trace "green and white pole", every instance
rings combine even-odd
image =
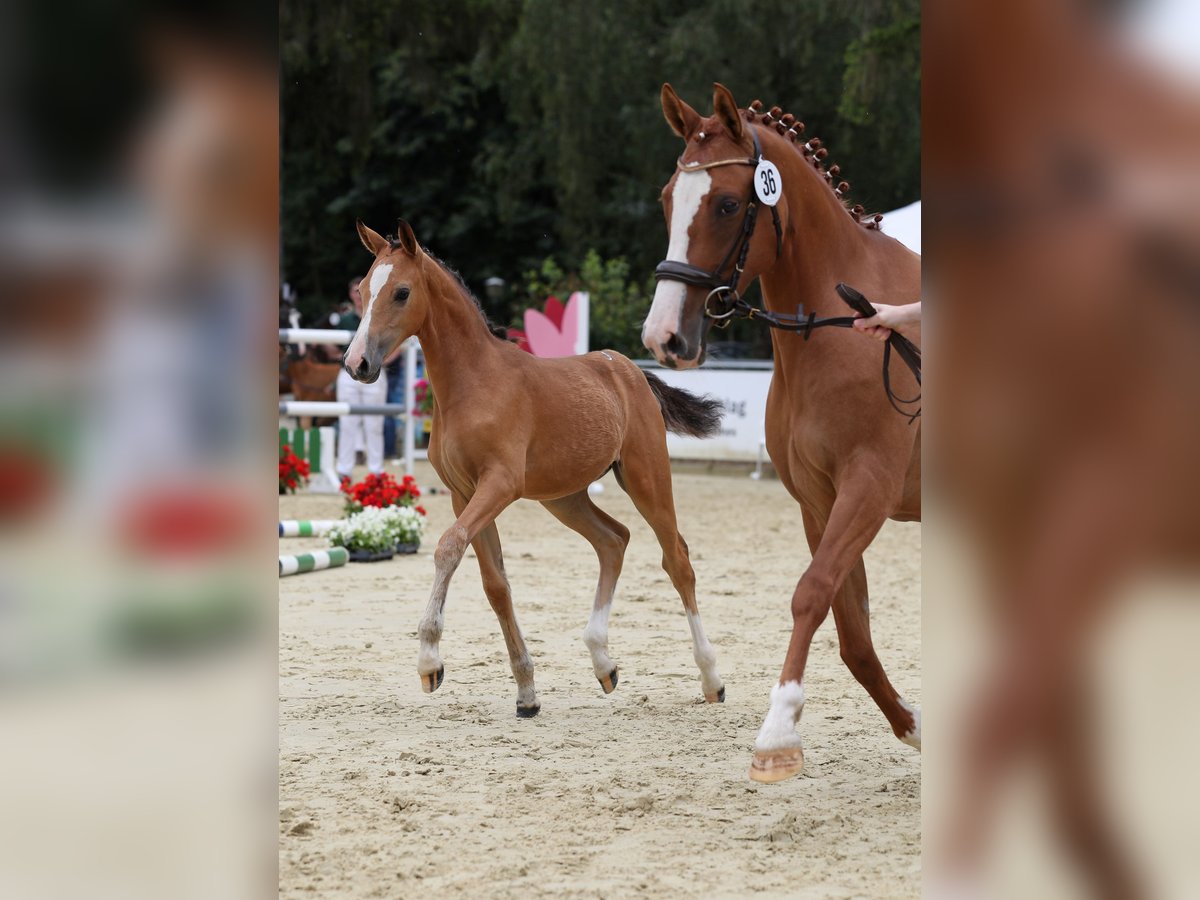
[[[281,577],[289,575],[323,569],[338,567],[345,565],[350,557],[346,548],[337,547],[326,550],[320,550],[293,556],[279,556],[279,573]]]
[[[307,537],[324,535],[338,520],[280,520],[279,525],[279,537]]]

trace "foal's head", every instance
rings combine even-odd
[[[419,330],[427,315],[429,295],[424,276],[427,257],[418,244],[410,226],[401,219],[396,238],[390,241],[358,221],[357,228],[362,243],[376,258],[359,286],[364,305],[361,322],[343,358],[343,366],[353,378],[361,382],[372,383],[378,379],[383,361],[400,344]]]
[[[661,200],[669,231],[667,260],[687,264],[723,276],[722,283],[728,284],[738,257],[736,250],[747,211],[747,204],[754,196],[755,167],[745,164],[720,164],[706,169],[710,163],[744,162],[756,154],[751,124],[743,119],[730,92],[723,85],[714,85],[713,115],[705,118],[681,99],[667,83],[662,89],[661,101],[664,115],[672,130],[686,142],[675,172],[662,191]],[[703,362],[706,335],[714,320],[705,317],[705,302],[713,288],[665,278],[659,281],[642,333],[643,343],[664,366],[689,369]],[[770,210],[762,207],[749,247],[739,285],[742,290],[775,261],[776,250]],[[785,215],[786,197],[777,199],[779,212]]]

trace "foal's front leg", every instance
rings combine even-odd
[[[420,647],[418,658],[418,670],[424,691],[428,693],[437,689],[444,679],[444,667],[438,650],[444,623],[444,608],[449,583],[463,556],[467,547],[486,526],[492,523],[497,515],[517,497],[517,493],[504,481],[480,481],[474,494],[467,500],[457,493],[451,495],[457,517],[455,522],[441,537],[434,555],[435,567],[435,578],[429,602],[418,628]]]

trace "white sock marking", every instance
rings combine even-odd
[[[802,746],[801,739],[795,728],[801,714],[805,700],[803,686],[801,682],[789,681],[774,686],[771,691],[771,701],[769,710],[755,741],[755,749],[765,751]]]
[[[703,199],[711,188],[712,179],[707,171],[678,173],[672,192],[672,212],[667,260],[687,263],[689,230]],[[642,330],[643,344],[653,352],[666,343],[679,326],[687,286],[679,281],[663,280],[657,283],[653,303]]]
[[[901,738],[902,742],[913,747],[919,751],[921,750],[921,714],[919,709],[912,706],[904,700],[900,699],[900,705],[912,715],[914,720],[914,725],[912,730],[907,734]]]
[[[614,667],[607,651],[608,629],[608,624],[611,608],[611,603],[599,608],[594,608],[581,637],[591,653],[595,675],[599,678],[607,677]]]
[[[689,612],[687,618],[692,637],[695,661],[701,673],[702,689],[706,696],[717,693],[723,685],[717,668],[715,652],[706,635],[698,613],[693,614]]]

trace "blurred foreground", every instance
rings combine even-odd
[[[277,90],[274,57],[274,9],[196,12],[186,7],[137,16],[121,7],[7,5],[3,14],[5,98],[0,164],[0,717],[0,897],[243,897],[273,889],[275,575],[271,555],[271,349],[277,263]]]
[[[1124,4],[1015,0],[1001,4],[932,0],[924,5],[925,270],[934,311],[926,412],[930,431],[924,622],[926,709],[924,882],[931,896],[1195,896],[1200,884],[1195,750],[1200,722],[1194,697],[1200,617],[1194,580],[1200,553],[1200,111],[1196,75],[1166,61],[1182,34],[1199,34],[1196,4],[1130,4],[1125,19],[1109,11]]]

